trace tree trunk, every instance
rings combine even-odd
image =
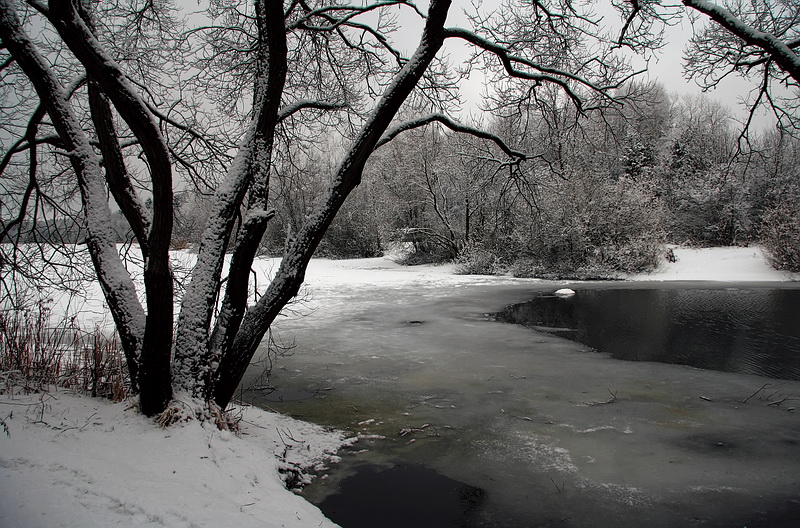
[[[63,40],[110,100],[136,137],[146,157],[152,184],[153,204],[153,219],[147,243],[149,254],[146,260],[144,274],[147,310],[138,379],[142,412],[147,415],[153,415],[165,409],[172,394],[170,363],[171,359],[173,330],[173,286],[169,255],[173,219],[172,168],[166,143],[152,115],[116,62],[100,46],[72,0],[52,0],[49,4],[50,19]],[[88,210],[86,214],[90,224],[97,220]]]
[[[451,0],[432,0],[425,27],[419,46],[411,58],[390,83],[371,116],[349,150],[330,185],[326,196],[318,203],[285,255],[275,277],[260,301],[247,312],[231,348],[224,351],[218,369],[217,381],[214,390],[214,400],[222,409],[229,403],[266,331],[285,305],[297,294],[303,281],[308,264],[322,237],[349,194],[360,182],[365,163],[400,108],[420,80],[443,43],[445,35],[444,25]]]

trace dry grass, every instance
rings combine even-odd
[[[26,308],[0,311],[0,393],[9,390],[42,391],[53,385],[69,388],[81,392],[118,401],[124,399],[128,394],[130,386],[123,354],[115,335],[106,336],[98,329],[90,331],[80,328],[74,318],[65,320],[53,325],[50,320],[50,311],[44,302]]]

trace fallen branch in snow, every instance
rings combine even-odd
[[[558,485],[552,477],[550,477],[551,482],[552,482],[555,487],[557,491],[557,493],[561,493],[565,488],[565,485],[563,481],[561,487],[558,486]]]
[[[769,383],[765,383],[756,391],[741,402],[746,403],[754,397],[760,395],[759,399],[767,401],[766,406],[779,406],[785,402],[788,401],[800,400],[800,398],[791,393],[789,394],[782,393],[779,389],[767,394],[766,389],[773,386]],[[791,407],[787,410],[793,411],[795,407]]]
[[[3,428],[3,432],[9,437],[10,437],[10,431],[8,426],[5,420],[10,419],[13,417],[13,411],[11,411],[6,418],[0,418],[0,424]]]
[[[787,401],[792,401],[800,399],[800,398],[794,397],[790,394],[788,395],[783,397],[782,399],[778,400],[771,401],[766,405],[769,406],[778,406]]]
[[[594,401],[594,400],[589,402],[585,401],[583,402],[585,405],[592,406],[604,405],[613,403],[617,400],[616,392],[613,392],[608,389],[607,390],[612,397],[605,401]]]

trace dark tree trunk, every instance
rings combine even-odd
[[[367,160],[396,115],[398,110],[411,93],[443,44],[445,36],[444,25],[451,0],[432,0],[421,41],[415,53],[390,84],[371,116],[349,150],[334,178],[326,196],[317,205],[289,248],[275,277],[260,301],[245,314],[240,328],[231,348],[223,352],[214,389],[214,401],[224,409],[232,398],[255,352],[269,327],[281,310],[298,292],[304,280],[306,268],[322,237],[350,193],[360,183],[363,170]]]
[[[151,114],[114,60],[99,47],[73,0],[59,0],[49,2],[50,19],[64,41],[112,103],[135,135],[146,157],[152,183],[153,203],[153,219],[147,243],[148,255],[144,271],[147,311],[139,368],[139,386],[142,411],[148,416],[163,411],[172,395],[171,376],[171,358],[173,331],[173,285],[169,259],[169,250],[173,219],[172,174],[170,157],[165,141]]]

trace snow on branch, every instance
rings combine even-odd
[[[796,46],[797,42],[785,43],[774,35],[757,29],[747,24],[728,10],[707,0],[682,0],[683,4],[705,14],[728,31],[748,44],[762,49],[787,73],[800,83],[800,56],[793,50],[792,43]]]
[[[477,47],[493,54],[501,61],[505,70],[510,76],[540,82],[548,82],[560,86],[570,98],[579,111],[583,113],[584,109],[582,98],[570,87],[568,81],[573,81],[585,86],[613,101],[613,97],[607,93],[609,90],[617,88],[626,82],[630,76],[611,86],[599,86],[585,78],[568,71],[543,65],[512,53],[508,48],[486,39],[475,33],[461,28],[446,28],[446,38],[460,38]],[[521,67],[528,68],[534,71],[527,71],[519,68]]]
[[[390,141],[403,132],[424,126],[434,122],[437,122],[456,132],[469,134],[479,138],[488,140],[494,142],[507,156],[523,160],[528,159],[529,155],[512,149],[499,137],[483,130],[456,122],[444,114],[438,113],[434,113],[416,119],[403,122],[389,129],[377,143],[376,149]]]
[[[338,110],[346,108],[348,104],[340,103],[334,103],[321,101],[307,100],[303,100],[283,106],[278,112],[278,122],[282,121],[299,111],[306,109],[327,110]]]

